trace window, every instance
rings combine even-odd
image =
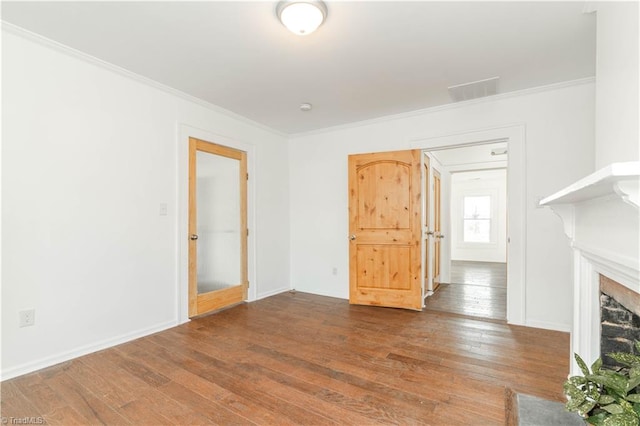
[[[487,195],[485,196],[467,196],[463,197],[464,210],[463,215],[463,241],[474,243],[491,243],[491,196]]]

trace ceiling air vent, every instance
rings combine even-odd
[[[448,87],[449,93],[453,101],[456,102],[494,95],[498,92],[497,91],[499,76],[491,78],[477,81]]]

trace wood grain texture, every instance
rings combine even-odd
[[[440,272],[441,264],[441,184],[441,178],[440,173],[434,170],[433,177],[434,183],[433,181],[434,219],[434,238],[433,271],[432,288],[436,289],[441,282]]]
[[[562,386],[569,369],[569,334],[515,326],[437,312],[424,312],[353,305],[344,300],[300,293],[285,293],[249,304],[243,304],[156,334],[1,383],[2,417],[43,417],[48,424],[177,424],[302,425],[351,424],[502,425],[507,417],[505,389],[559,401],[563,401]]]
[[[350,303],[357,304],[393,307],[420,310],[422,306],[421,269],[421,224],[422,214],[421,191],[421,152],[417,150],[350,155],[348,164],[349,186],[350,284]]]
[[[507,264],[498,262],[489,262],[467,261],[453,260],[451,263],[450,284],[465,284],[507,288]]]
[[[248,289],[248,243],[247,239],[248,233],[247,210],[247,157],[246,152],[190,137],[189,142],[189,225],[189,281],[189,316],[193,317],[209,313],[216,310],[239,303],[247,299]],[[237,286],[203,293],[198,293],[198,240],[190,237],[198,234],[197,195],[197,185],[198,179],[196,155],[199,151],[214,155],[222,156],[239,162],[239,169],[238,178],[239,182],[240,218],[240,266],[241,272],[240,281]]]

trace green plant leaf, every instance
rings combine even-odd
[[[617,404],[613,403],[615,404],[610,404],[602,407],[602,409],[612,414],[622,414],[624,411],[621,405]]]
[[[618,352],[613,353],[608,353],[607,356],[624,365],[631,367],[640,364],[640,357],[637,356],[630,353]]]
[[[638,403],[634,403],[633,405],[633,409],[637,416],[640,418],[640,404]]]
[[[584,376],[585,375],[586,376],[590,374],[590,372],[586,364],[583,360],[578,354],[574,354],[574,357]]]
[[[601,413],[591,416],[586,419],[586,422],[595,426],[603,426],[604,424],[604,420],[611,415],[605,412],[601,412]]]
[[[587,400],[576,409],[577,413],[583,417],[587,416],[595,407],[597,403],[596,401],[591,401]]]
[[[634,378],[640,376],[640,365],[635,365],[637,366],[633,366],[629,371],[629,377]]]
[[[619,401],[619,403],[625,412],[635,415],[635,412],[631,403],[626,400],[623,399]]]
[[[603,363],[602,358],[599,358],[592,364],[591,369],[593,373],[593,374],[597,374],[600,370],[602,366]]]
[[[602,405],[606,405],[615,402],[615,398],[610,395],[601,395],[599,399],[598,398],[598,403]]]
[[[594,382],[603,386],[607,389],[621,396],[625,396],[627,392],[628,381],[623,375],[613,372],[605,370],[601,370],[600,374],[596,375],[587,375],[586,378]]]
[[[640,341],[635,341],[635,346],[636,350],[640,353]]]
[[[578,386],[586,384],[588,381],[585,377],[581,376],[573,376],[569,378],[569,380],[567,381],[576,386]]]
[[[616,414],[609,417],[604,420],[603,425],[606,426],[639,426],[639,421],[638,417],[632,414],[628,413],[624,413],[622,414]]]
[[[594,400],[598,400],[600,398],[601,394],[601,393],[598,386],[592,383],[590,383],[585,393],[587,397],[588,397]]]
[[[586,398],[584,394],[580,394],[580,395],[574,398],[572,398],[566,403],[565,408],[569,411],[573,412],[577,411],[580,406],[586,401]]]
[[[631,391],[640,385],[640,376],[636,376],[638,377],[634,377],[628,380],[627,387],[627,392],[629,392]]]

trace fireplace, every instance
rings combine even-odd
[[[561,218],[573,252],[573,300],[573,321],[571,335],[571,351],[577,353],[589,364],[601,356],[601,332],[604,336],[605,343],[614,345],[613,349],[604,348],[604,353],[618,350],[633,341],[636,331],[630,331],[634,324],[639,325],[636,308],[640,305],[640,194],[640,162],[613,163],[541,201],[540,205],[551,207]],[[572,362],[571,375],[581,374],[577,364]],[[606,334],[610,332],[620,334],[609,338]],[[611,306],[601,308],[601,301]],[[619,318],[623,324],[616,324]],[[626,336],[626,343],[620,335]],[[607,309],[602,315],[601,309]]]
[[[636,349],[634,342],[640,340],[640,296],[619,283],[603,275],[600,275],[600,351],[603,361],[603,365],[610,368],[621,367],[615,361],[605,355],[609,352],[625,352],[640,355]]]

